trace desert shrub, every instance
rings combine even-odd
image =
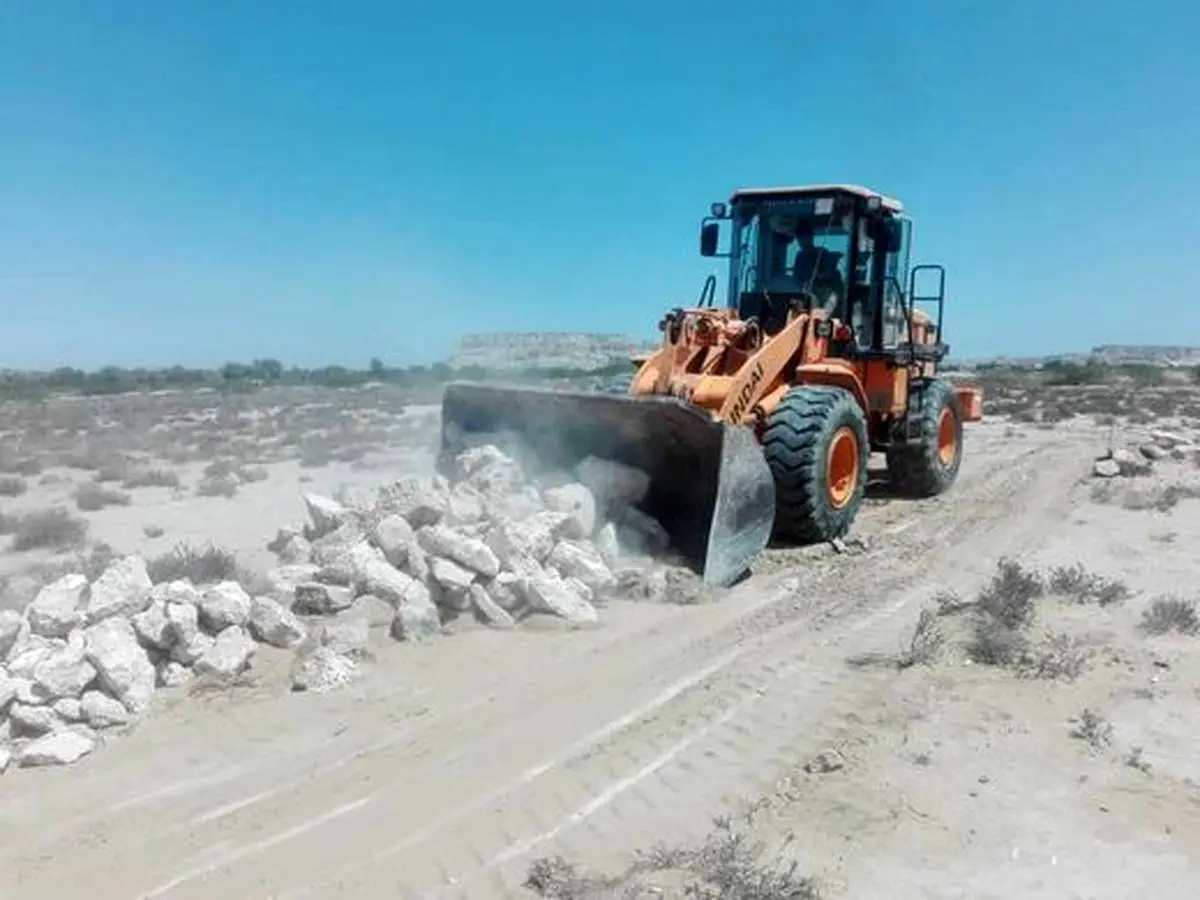
[[[243,483],[255,483],[265,481],[269,478],[269,472],[265,467],[260,466],[239,467],[236,473],[239,480]]]
[[[1005,625],[986,613],[980,613],[975,621],[971,639],[967,647],[968,654],[972,661],[980,664],[1004,667],[1015,665],[1025,657],[1029,645],[1028,638],[1018,629]]]
[[[73,494],[77,508],[82,511],[96,511],[109,506],[128,506],[132,501],[131,495],[122,491],[105,487],[98,483],[91,482],[80,485]]]
[[[1002,558],[998,564],[998,570],[991,581],[980,594],[976,604],[980,611],[1009,629],[1018,629],[1026,627],[1032,623],[1036,612],[1035,600],[1043,595],[1045,588],[1041,576],[1036,572],[1026,570],[1018,562]]]
[[[1173,596],[1156,598],[1144,612],[1141,624],[1142,630],[1152,635],[1164,635],[1171,632],[1186,634],[1195,634],[1200,631],[1200,618],[1195,601]]]
[[[1103,577],[1089,571],[1077,562],[1073,566],[1057,567],[1052,570],[1047,583],[1047,587],[1051,593],[1070,598],[1080,603],[1094,602],[1101,606],[1109,606],[1129,598],[1131,593],[1127,585],[1119,579]]]
[[[177,488],[181,487],[181,481],[177,473],[168,469],[153,468],[137,470],[129,473],[122,484],[127,489],[132,489],[152,487]]]
[[[1047,641],[1030,655],[1027,674],[1033,678],[1052,680],[1074,681],[1083,673],[1091,656],[1090,652],[1072,637],[1064,633],[1054,633],[1048,637]]]
[[[41,461],[33,457],[23,457],[10,454],[0,453],[0,474],[15,475],[30,477],[41,474],[43,467]]]
[[[25,479],[19,476],[2,476],[0,479],[0,496],[9,497],[17,497],[22,495],[26,492],[28,487]]]
[[[16,524],[11,542],[11,550],[18,552],[41,549],[63,552],[82,546],[87,537],[88,523],[61,506],[31,512],[21,516]]]
[[[221,497],[232,498],[236,493],[240,483],[234,474],[224,474],[226,475],[206,476],[200,479],[196,487],[196,492],[199,496],[208,497]]]
[[[231,580],[245,581],[245,573],[240,566],[233,552],[210,544],[201,550],[181,543],[168,553],[148,560],[147,570],[152,582],[160,583],[178,580],[186,580],[198,585]]]
[[[1099,750],[1110,745],[1112,741],[1114,730],[1112,725],[1103,717],[1085,707],[1079,717],[1076,726],[1070,733],[1071,737],[1084,741],[1095,750]]]

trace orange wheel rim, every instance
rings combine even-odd
[[[830,445],[828,456],[826,478],[829,502],[834,509],[841,509],[848,504],[854,493],[857,486],[859,467],[859,450],[856,436],[850,427],[844,425],[834,435]]]
[[[942,410],[939,420],[937,452],[940,463],[944,466],[950,466],[954,461],[956,455],[958,440],[956,430],[956,420],[953,410],[948,407]]]

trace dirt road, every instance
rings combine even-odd
[[[847,654],[897,648],[922,601],[943,588],[971,591],[991,575],[998,557],[1036,547],[1069,516],[1068,492],[1090,465],[1091,437],[1062,430],[1008,440],[1001,424],[972,429],[960,483],[952,493],[934,501],[873,503],[860,519],[867,550],[847,554],[771,551],[756,576],[716,604],[687,608],[610,604],[600,629],[557,633],[466,632],[425,648],[378,642],[378,658],[354,687],[322,696],[286,694],[278,658],[265,658],[261,686],[203,697],[184,697],[148,717],[135,731],[70,770],[10,773],[0,786],[0,897],[16,898],[514,896],[529,857],[559,850],[602,866],[664,835],[700,834],[728,799],[754,792],[800,755],[821,750],[812,737],[821,718],[854,707],[856,687],[843,679]]]

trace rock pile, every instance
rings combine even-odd
[[[1094,462],[1093,475],[1100,478],[1135,477],[1149,475],[1154,463],[1166,460],[1189,461],[1200,461],[1200,444],[1174,432],[1155,430],[1150,432],[1148,439],[1138,443],[1136,450],[1116,448]]]

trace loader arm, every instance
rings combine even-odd
[[[754,418],[754,411],[764,398],[789,382],[791,370],[802,351],[811,319],[806,313],[793,317],[782,330],[766,339],[761,347],[732,378],[725,401],[720,408],[716,418],[733,425],[750,424]]]

